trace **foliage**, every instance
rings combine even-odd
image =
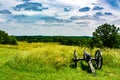
[[[8,33],[7,33],[4,31],[0,30],[0,44],[6,44],[17,45],[17,41],[15,37],[13,36],[9,36]]]
[[[91,41],[92,38],[91,37],[83,36],[15,36],[18,41],[27,41],[28,43],[37,42],[59,42],[61,44],[66,45],[79,46],[84,46],[88,47],[91,45],[89,45]]]
[[[106,23],[98,27],[95,31],[94,33],[93,31],[93,37],[94,35],[93,40],[93,42],[92,42],[95,46],[100,47],[106,47],[115,48],[119,48],[120,46],[120,35],[119,34],[120,28],[118,28],[114,25],[111,25]]]
[[[102,50],[104,62],[103,60],[103,68],[100,70],[96,70],[96,75],[87,72],[88,67],[87,66],[87,64],[83,61],[82,61],[84,66],[86,69],[83,70],[81,65],[80,63],[82,62],[78,62],[79,66],[76,68],[71,68],[70,65],[74,63],[70,60],[73,58],[73,53],[75,48],[79,57],[82,58],[84,48],[85,49],[94,57],[94,55],[95,51],[99,48],[90,49],[85,47],[71,46],[59,45],[61,44],[55,43],[33,43],[19,42],[18,45],[0,45],[0,80],[119,80],[120,76],[120,61],[119,63],[120,57],[120,49],[112,49],[106,48]]]

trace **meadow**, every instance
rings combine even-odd
[[[18,42],[18,45],[0,45],[0,80],[120,80],[120,49],[116,49],[104,48],[102,49],[103,61],[103,65],[102,69],[98,70],[97,68],[96,73],[97,74],[93,74],[89,72],[88,71],[88,67],[85,61],[82,62],[85,68],[82,68],[81,63],[80,61],[77,68],[70,67],[73,65],[73,60],[72,62],[73,56],[74,49],[75,51],[76,49],[78,56],[82,58],[83,54],[83,50],[86,49],[87,52],[91,53],[91,54],[94,58],[95,51],[100,48],[96,48],[92,49],[86,47],[72,46],[60,45],[62,44],[56,43],[52,43],[54,42],[48,43],[41,43],[43,42],[37,43],[32,43],[22,42]]]

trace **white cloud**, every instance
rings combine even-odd
[[[62,4],[67,6],[78,7],[91,6],[92,3],[96,3],[98,1],[96,0],[89,0],[91,1],[85,0],[64,0],[66,1],[62,0],[55,0],[56,3]]]
[[[93,31],[97,28],[96,27],[102,24],[107,23],[113,24],[114,23],[118,25],[120,25],[118,22],[114,22],[116,21],[120,21],[120,17],[119,10],[116,10],[112,8],[103,0],[32,0],[29,2],[35,2],[40,3],[44,6],[42,7],[48,7],[48,9],[40,11],[27,11],[23,10],[19,11],[16,11],[12,8],[14,7],[18,4],[20,4],[25,3],[21,0],[0,0],[1,5],[0,10],[8,9],[9,10],[13,13],[9,15],[4,15],[0,14],[0,29],[3,29],[9,32],[10,34],[15,35],[35,35],[70,35],[83,35],[81,36],[89,35],[91,36]],[[110,12],[114,15],[112,16],[101,16],[95,17],[94,15],[98,12],[102,12],[102,13],[106,12]],[[91,19],[82,19],[82,18],[75,20],[70,19],[72,15],[78,17],[87,16]],[[47,16],[51,18],[50,20],[52,20],[52,18],[57,21],[51,22],[43,20],[41,20],[41,15],[42,17]],[[97,10],[93,11],[92,8],[97,5],[103,7],[104,9],[99,11]],[[79,9],[85,7],[89,7],[91,8],[89,11],[85,12],[79,12]],[[28,17],[24,18],[15,18],[13,17],[17,15],[25,15]],[[63,20],[72,20],[72,21],[68,23],[66,22],[59,22],[59,19]],[[68,12],[65,12],[64,9],[65,8],[69,8],[72,9]],[[9,24],[8,22],[9,20]],[[119,5],[119,2],[118,3]]]
[[[11,11],[12,7],[14,7],[16,5],[22,3],[15,0],[0,0],[1,5],[0,10],[6,9],[10,9]]]

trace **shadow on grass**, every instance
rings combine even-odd
[[[74,68],[73,69],[77,67],[78,66],[78,62],[75,66],[75,63],[73,59],[72,59],[70,63],[70,68]]]
[[[70,68],[74,68],[81,67],[82,70],[87,72],[90,73],[91,73],[90,69],[87,63],[85,63],[81,61],[77,63],[77,66],[73,63],[70,64]]]
[[[81,66],[80,66],[82,70],[87,72],[90,73],[91,73],[90,68],[90,67],[82,62],[80,62]]]

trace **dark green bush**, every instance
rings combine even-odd
[[[17,41],[15,37],[13,36],[9,36],[8,33],[7,33],[4,31],[0,30],[0,44],[4,44],[17,45]]]

